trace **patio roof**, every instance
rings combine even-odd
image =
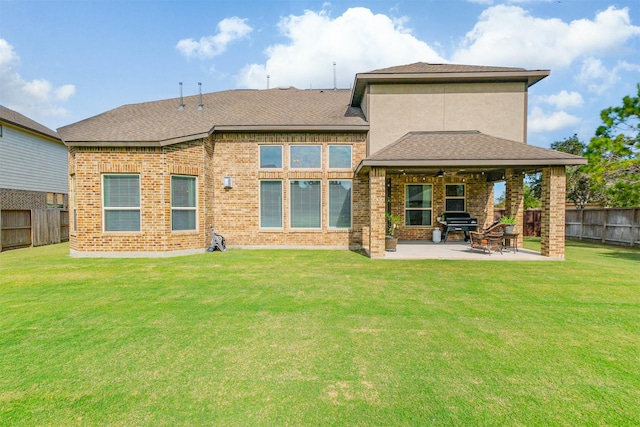
[[[477,131],[420,131],[408,133],[390,145],[363,160],[356,169],[356,173],[366,173],[372,167],[436,169],[459,168],[485,170],[512,168],[530,170],[550,166],[587,164],[587,160],[583,157],[487,135]]]

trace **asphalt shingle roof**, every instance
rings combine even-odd
[[[549,75],[549,70],[528,70],[523,68],[448,64],[435,64],[419,62],[416,63],[385,68],[356,74],[350,104],[359,107],[364,95],[365,87],[369,84],[390,84],[411,82],[416,83],[483,82],[525,82],[529,87]]]
[[[60,141],[59,135],[56,132],[37,122],[15,111],[1,105],[0,106],[0,120],[10,123],[28,130],[42,134]]]
[[[185,109],[179,110],[180,98],[126,105],[76,123],[61,128],[57,130],[65,142],[160,142],[191,136],[207,134],[214,128],[225,127],[276,128],[289,129],[293,128],[308,129],[327,127],[368,129],[368,125],[360,109],[349,106],[350,90],[301,90],[293,88],[266,90],[233,90],[202,94],[203,109],[198,111],[199,95],[184,97]]]
[[[395,142],[365,159],[362,164],[373,166],[398,165],[403,164],[421,166],[462,166],[466,165],[481,166],[530,165],[560,165],[585,164],[587,160],[582,157],[566,153],[495,137],[475,131],[454,131],[428,132],[409,132]]]
[[[429,73],[462,73],[485,72],[502,72],[525,71],[525,68],[505,67],[483,66],[452,64],[436,64],[430,63],[418,62],[416,63],[390,67],[367,72],[364,74],[409,74],[416,73],[420,74]]]

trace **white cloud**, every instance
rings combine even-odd
[[[299,88],[333,88],[333,62],[336,62],[337,87],[346,88],[352,84],[355,73],[396,65],[421,61],[430,62],[447,62],[424,42],[417,39],[405,28],[406,18],[392,19],[385,15],[379,14],[374,15],[369,9],[357,7],[349,9],[335,19],[331,18],[326,11],[315,12],[307,10],[301,16],[291,15],[282,19],[278,25],[281,34],[288,39],[288,43],[273,45],[266,49],[267,61],[263,64],[249,64],[237,75],[237,82],[240,87],[259,88],[266,88],[266,76],[270,74],[270,86],[295,86]]]
[[[621,79],[620,74],[621,71],[627,71],[636,72],[640,71],[640,65],[635,64],[631,64],[625,61],[621,61],[610,69],[607,68],[600,59],[592,58],[586,58],[583,62],[580,72],[575,77],[576,81],[586,86],[589,91],[596,94],[601,95],[605,93],[618,83]]]
[[[211,58],[221,54],[226,51],[228,44],[236,40],[241,39],[251,33],[252,28],[246,23],[247,19],[242,19],[238,17],[232,17],[221,20],[217,26],[218,34],[203,37],[198,41],[191,39],[182,39],[177,43],[176,48],[184,55],[188,58],[194,56],[201,58]]]
[[[0,39],[0,104],[19,112],[35,120],[39,120],[49,117],[62,117],[67,115],[69,111],[57,104],[69,99],[75,92],[75,86],[70,84],[65,85],[55,88],[48,80],[40,78],[26,81],[18,74],[17,69],[20,63],[20,59],[13,47],[5,39]]]
[[[73,85],[68,84],[60,87],[54,91],[55,97],[56,99],[61,101],[65,101],[75,94],[75,86]]]
[[[638,64],[632,64],[625,61],[620,61],[618,65],[618,68],[625,71],[631,71],[640,72],[640,65]]]
[[[580,118],[569,114],[563,111],[557,111],[547,115],[540,107],[533,107],[529,113],[528,122],[528,131],[532,133],[547,132],[554,131],[577,125],[580,121]]]
[[[570,92],[563,90],[556,94],[536,97],[535,102],[549,104],[554,106],[559,109],[564,109],[570,107],[580,107],[583,105],[584,101],[580,93],[574,91]]]
[[[530,68],[560,68],[567,67],[578,58],[613,51],[630,39],[640,35],[640,27],[631,24],[628,8],[618,9],[612,6],[598,13],[594,20],[582,19],[567,23],[557,18],[546,19],[533,17],[523,8],[516,6],[499,5],[485,9],[473,30],[467,33],[459,49],[451,56],[454,63],[522,66]]]

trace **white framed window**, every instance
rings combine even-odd
[[[282,181],[278,180],[262,180],[260,183],[260,228],[282,228],[283,224],[283,194]]]
[[[192,231],[197,230],[197,182],[195,176],[191,176],[171,175],[171,223],[172,231]]]
[[[352,216],[352,180],[329,180],[329,228],[351,228]]]
[[[410,184],[405,185],[405,226],[430,226],[432,223],[432,185],[428,184],[420,184],[418,185]]]
[[[295,169],[321,169],[322,165],[322,145],[290,145],[290,168]]]
[[[329,168],[334,169],[351,169],[352,165],[352,147],[349,145],[329,145]]]
[[[137,174],[116,174],[112,175],[106,174],[103,177],[103,229],[108,232],[133,231],[141,231],[140,201],[140,176]]]
[[[450,212],[466,212],[466,189],[465,184],[447,184],[445,187],[445,211]]]
[[[260,168],[265,169],[281,169],[283,162],[283,153],[281,145],[261,145],[259,148],[260,151],[259,156]]]
[[[321,207],[322,193],[320,180],[292,180],[290,183],[290,222],[291,228],[321,228]]]

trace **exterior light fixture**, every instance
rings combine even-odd
[[[233,178],[231,177],[224,177],[223,180],[223,184],[225,189],[232,189],[233,187]]]

